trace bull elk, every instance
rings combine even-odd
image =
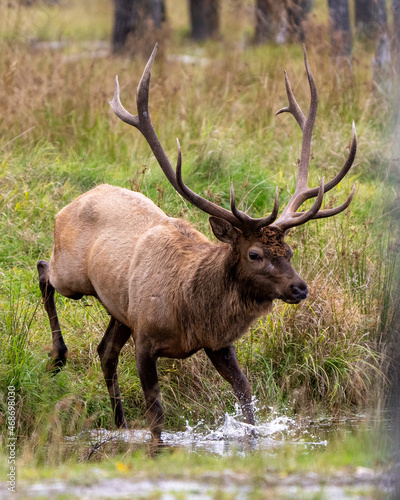
[[[289,105],[276,113],[288,112],[293,115],[303,132],[302,148],[294,194],[278,218],[278,196],[276,191],[272,213],[263,218],[253,218],[237,208],[232,185],[229,211],[195,193],[183,183],[181,169],[181,152],[179,141],[176,170],[171,166],[153,127],[148,110],[150,76],[157,49],[156,45],[148,61],[137,89],[137,116],[131,115],[120,103],[118,77],[115,82],[115,94],[110,104],[116,115],[123,121],[139,130],[147,141],[167,178],[179,195],[210,216],[210,223],[214,234],[221,243],[211,242],[186,221],[170,217],[142,194],[118,187],[100,185],[80,196],[60,211],[56,217],[54,235],[54,249],[49,263],[43,260],[37,263],[42,299],[50,321],[53,343],[51,353],[53,370],[58,371],[66,363],[67,349],[62,336],[55,306],[55,290],[67,298],[77,299],[90,295],[96,297],[107,310],[111,318],[107,329],[97,349],[108,390],[117,427],[127,427],[122,405],[117,372],[120,351],[132,334],[135,344],[137,368],[145,398],[147,420],[154,442],[160,442],[164,416],[160,400],[157,364],[158,357],[186,358],[203,349],[221,376],[231,384],[240,403],[245,422],[254,424],[250,385],[238,364],[234,342],[242,336],[256,319],[270,312],[274,298],[290,304],[298,304],[307,297],[308,287],[291,265],[292,251],[284,239],[289,229],[313,219],[333,216],[348,208],[354,194],[355,186],[346,202],[336,208],[320,210],[324,193],[336,186],[348,172],[355,158],[357,141],[354,124],[349,154],[344,166],[330,182],[321,181],[319,187],[309,188],[307,182],[312,134],[317,110],[317,91],[305,50],[304,58],[311,94],[309,114],[305,117],[294,96],[286,72],[285,81]],[[317,198],[309,210],[297,211],[310,198]]]

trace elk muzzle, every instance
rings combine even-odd
[[[298,279],[290,284],[284,294],[280,298],[285,302],[289,304],[297,304],[308,297],[308,288],[306,283],[298,276]]]

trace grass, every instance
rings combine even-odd
[[[51,337],[48,322],[41,305],[35,265],[37,260],[50,257],[55,213],[83,192],[102,182],[140,190],[170,215],[184,217],[211,238],[207,217],[185,203],[167,183],[141,135],[116,119],[107,103],[113,92],[113,78],[118,72],[124,104],[135,113],[134,94],[145,62],[139,57],[70,57],[82,50],[80,41],[108,39],[110,27],[110,2],[89,2],[85,11],[74,0],[54,7],[39,4],[28,8],[15,3],[0,20],[0,110],[0,255],[1,265],[0,314],[0,387],[16,386],[20,454],[38,463],[60,464],[64,459],[56,436],[75,434],[82,429],[102,426],[112,429],[112,415],[96,351],[107,323],[107,313],[91,298],[76,302],[57,296],[59,316],[70,355],[66,369],[54,378],[45,369]],[[370,52],[357,41],[353,75],[332,75],[327,42],[317,17],[309,30],[308,55],[317,82],[320,102],[313,143],[309,185],[317,185],[319,177],[331,178],[345,161],[353,119],[360,137],[356,163],[351,172],[326,199],[327,206],[343,202],[355,181],[359,184],[350,211],[331,219],[316,221],[292,231],[288,240],[294,251],[294,265],[310,287],[310,298],[298,307],[278,303],[270,316],[261,319],[237,345],[239,358],[261,407],[282,406],[301,414],[320,411],[340,413],[374,406],[384,390],[387,359],[383,356],[395,303],[397,254],[396,196],[389,184],[395,182],[389,147],[393,122],[391,102],[373,91],[370,79]],[[200,49],[186,39],[182,17],[186,3],[178,1],[176,9],[170,8],[172,31],[164,40],[153,71],[150,103],[153,122],[172,162],[176,158],[175,137],[181,138],[186,183],[196,191],[229,209],[229,185],[233,180],[240,208],[257,217],[272,209],[275,186],[279,185],[281,207],[293,192],[302,136],[292,116],[273,116],[287,102],[282,71],[287,70],[300,105],[307,110],[309,98],[300,49],[297,45],[252,47],[242,44],[248,39],[251,25],[248,15],[239,16],[225,3],[224,40],[205,43]],[[236,404],[233,393],[210,366],[201,352],[186,361],[161,360],[159,369],[167,427],[182,427],[182,415],[192,423],[204,418],[211,424]],[[119,376],[127,418],[132,426],[144,427],[144,403],[136,371],[133,344],[127,344],[120,357]],[[200,54],[209,61],[206,69],[200,65],[184,65],[166,56],[178,53]],[[34,49],[30,41],[68,40],[67,47],[57,51]],[[0,403],[5,431],[5,398]]]

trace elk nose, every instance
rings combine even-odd
[[[308,293],[308,289],[307,284],[305,282],[295,285],[291,285],[290,289],[294,299],[298,300],[302,300],[306,298],[307,298]]]

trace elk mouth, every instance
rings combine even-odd
[[[299,303],[306,298],[305,296],[303,300],[303,298],[297,299],[292,299],[282,298],[283,301],[288,304],[297,304]]]

